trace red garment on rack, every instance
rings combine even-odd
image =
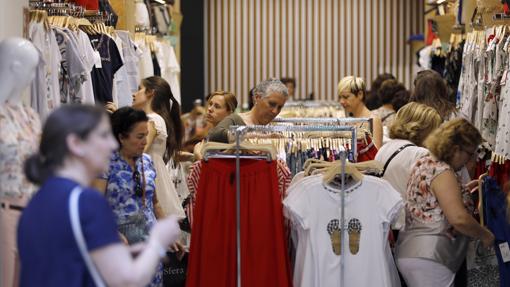
[[[376,155],[378,151],[377,147],[374,144],[370,136],[366,136],[366,143],[364,139],[362,140],[357,140],[357,158],[356,162],[362,162],[367,161],[374,160]]]
[[[285,237],[281,195],[278,190],[278,181],[275,161],[270,162],[258,160],[241,160],[241,167],[241,275],[243,287],[251,287],[292,286]],[[186,287],[210,286],[235,287],[237,279],[236,248],[236,182],[235,159],[211,159],[203,164],[197,194],[197,199],[193,224]]]
[[[191,165],[191,170],[187,178],[187,183],[188,189],[190,193],[190,199],[186,205],[184,206],[184,210],[187,216],[188,220],[191,225],[193,224],[193,211],[195,207],[196,201],[196,192],[199,184],[203,161],[197,161]],[[277,162],[278,188],[281,195],[281,200],[283,201],[287,195],[287,190],[290,185],[292,179],[292,175],[289,169],[284,161],[279,159],[275,162]]]
[[[74,2],[79,5],[83,7],[87,10],[99,10],[99,0],[73,0],[70,2]]]
[[[495,178],[499,185],[503,187],[504,186],[509,182],[510,182],[510,160],[506,160],[504,164],[492,163],[489,169],[489,175],[494,178]]]

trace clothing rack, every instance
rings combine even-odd
[[[294,101],[290,102],[287,102],[284,106],[284,108],[293,107],[309,108],[326,107],[340,107],[340,103],[333,101]]]
[[[278,125],[266,126],[255,125],[251,126],[234,126],[230,127],[230,132],[235,134],[235,155],[231,155],[221,154],[208,156],[204,154],[204,158],[236,158],[236,232],[237,276],[237,287],[241,287],[241,254],[240,247],[241,247],[240,216],[240,158],[256,158],[260,159],[266,157],[257,156],[241,155],[241,139],[246,133],[251,132],[301,132],[340,131],[351,132],[353,140],[356,140],[357,131],[356,127],[350,126],[322,126],[318,125],[312,126],[292,126]],[[341,226],[345,226],[345,214],[344,210],[345,200],[345,192],[345,166],[348,154],[344,151],[340,151],[341,165]],[[344,264],[342,259],[340,262],[340,283],[344,286]],[[341,246],[342,254],[346,254],[345,247],[345,236],[343,231],[341,234]]]
[[[373,133],[373,119],[371,118],[311,118],[284,118],[278,117],[273,120],[274,123],[290,123],[297,124],[301,123],[306,124],[337,124],[341,126],[343,125],[368,122],[369,128],[370,133]],[[352,151],[353,159],[356,159],[357,151],[356,138],[354,135],[352,143]]]

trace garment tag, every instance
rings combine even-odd
[[[503,243],[499,244],[499,246],[501,254],[503,261],[504,262],[510,262],[510,249],[507,241]]]
[[[95,67],[99,69],[100,68],[102,68],[102,65],[100,53],[97,51],[96,50],[93,54],[94,62]]]

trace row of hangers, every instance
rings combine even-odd
[[[111,36],[114,34],[115,29],[111,26],[107,26],[104,21],[96,16],[90,16],[95,20],[93,24],[89,19],[85,18],[77,18],[72,16],[68,16],[56,15],[50,16],[46,10],[30,10],[30,20],[34,22],[43,23],[46,30],[51,29],[51,26],[54,26],[62,28],[67,28],[75,31],[79,29],[90,35],[105,34]]]
[[[239,150],[243,151],[243,155],[264,155],[264,158],[271,160],[277,160],[277,151],[273,145],[252,144],[250,143],[244,142],[239,145]],[[227,154],[234,155],[236,150],[236,144],[230,144],[215,142],[208,142],[204,144],[199,152],[201,157],[207,160],[209,153],[221,151],[222,154]]]
[[[137,32],[134,34],[134,38],[135,42],[144,42],[151,52],[156,52],[157,50],[156,41],[157,43],[158,39],[156,35],[147,34],[144,32]]]
[[[300,152],[307,151],[312,149],[317,151],[323,149],[341,151],[345,149],[351,145],[351,140],[346,138],[329,138],[297,138],[293,139],[289,138],[252,138],[246,139],[247,142],[256,145],[271,145],[275,147],[277,151],[282,151],[286,153],[295,153]]]
[[[381,174],[384,166],[379,162],[374,160],[357,163],[346,162],[344,167],[342,167],[342,161],[339,160],[331,162],[313,159],[308,159],[304,165],[304,176],[307,176],[319,174],[323,174],[323,184],[332,186],[336,189],[341,188],[341,178],[342,170],[345,170],[345,183],[344,187],[348,188],[362,181],[365,174],[376,175],[376,176]]]

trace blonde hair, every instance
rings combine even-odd
[[[228,112],[233,112],[236,110],[238,103],[236,98],[234,94],[228,91],[216,91],[214,92],[213,92],[207,96],[206,101],[209,102],[213,97],[218,96],[223,96],[225,101],[226,107]]]
[[[440,160],[450,164],[455,152],[454,146],[462,147],[463,146],[477,147],[481,142],[482,138],[480,133],[475,126],[465,119],[461,118],[457,118],[444,123],[430,135],[425,141],[425,145],[433,155],[437,157]]]
[[[340,80],[338,84],[338,90],[337,92],[339,96],[341,92],[347,91],[357,96],[359,92],[362,92],[363,98],[363,102],[366,98],[366,85],[363,79],[361,78],[356,77],[352,76],[347,76]]]
[[[435,129],[440,126],[442,119],[438,112],[435,109],[424,104],[414,102],[410,102],[399,109],[389,131],[390,138],[405,139],[410,141],[419,146],[423,144],[424,139]]]

